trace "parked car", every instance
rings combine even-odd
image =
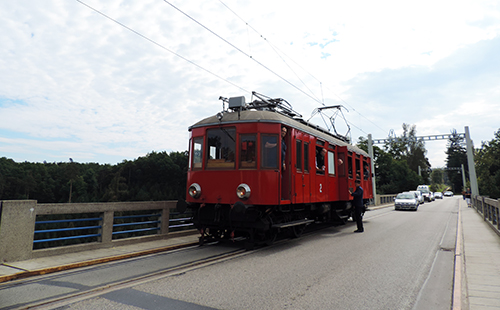
[[[435,199],[443,199],[443,193],[441,192],[435,192],[434,195]]]
[[[445,191],[444,194],[444,196],[450,197],[454,196],[454,193],[450,191]]]
[[[422,191],[410,191],[410,192],[415,194],[418,200],[419,204],[423,204],[424,202],[424,198],[421,192]]]
[[[405,192],[398,194],[395,199],[395,210],[412,210],[417,211],[419,204],[417,198],[414,193],[408,192]]]

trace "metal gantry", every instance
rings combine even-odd
[[[411,139],[408,137],[405,138],[391,137],[384,139],[374,139],[373,141],[371,134],[368,134],[368,148],[370,157],[373,159],[373,144],[384,144],[389,142],[398,141],[421,140],[425,141],[446,140],[453,136],[457,136],[465,139],[467,148],[467,159],[469,171],[469,178],[471,186],[471,191],[472,195],[479,195],[477,180],[474,162],[473,151],[473,143],[471,139],[468,126],[465,126],[465,133],[447,134],[420,136]],[[373,176],[372,180],[374,195],[376,200],[376,188],[375,179]],[[374,162],[372,159],[372,170],[374,176],[375,174],[375,169]],[[462,177],[465,178],[464,172]],[[464,185],[465,187],[465,180]]]

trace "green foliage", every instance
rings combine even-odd
[[[424,143],[416,138],[416,127],[403,124],[403,128],[404,132],[402,136],[391,139],[382,149],[373,145],[377,192],[379,194],[392,194],[410,190],[415,190],[419,184],[428,184],[429,175],[427,171],[430,166],[429,160],[425,157],[426,151]],[[368,152],[368,142],[366,138],[360,137],[357,146]],[[421,166],[422,177],[418,175],[418,167]]]
[[[478,149],[475,155],[475,162],[478,180],[479,194],[487,196],[496,199],[500,199],[500,128],[494,135],[494,139],[489,142],[483,142],[481,149]]]
[[[188,160],[188,152],[151,152],[144,157],[140,157],[133,161],[125,161],[116,165],[102,165],[95,163],[80,164],[75,162],[63,163],[16,163],[12,159],[0,158],[0,200],[34,199],[41,203],[86,202],[131,201],[167,200],[176,199],[185,196]]]
[[[462,164],[464,166],[465,173],[468,177],[467,153],[464,138],[459,136],[456,130],[453,130],[449,139],[446,152],[447,156],[446,163],[447,168],[461,168]],[[461,170],[448,169],[447,172],[448,179],[451,186],[453,192],[458,193],[462,192],[463,188],[463,179],[461,174]]]

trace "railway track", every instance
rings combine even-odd
[[[221,248],[213,246],[201,247],[195,246],[189,248],[177,250],[167,253],[161,253],[88,267],[82,268],[29,278],[11,281],[0,285],[0,309],[54,309],[83,300],[121,289],[179,274],[198,268],[204,267],[251,253],[242,248],[228,247]],[[170,255],[173,263],[165,268],[145,268],[143,272],[128,274],[122,271],[132,269],[139,265],[159,266]],[[104,283],[97,285],[90,285],[88,279],[97,278],[99,273],[103,274],[98,278],[105,278],[121,273],[121,277],[115,277]],[[36,294],[31,294],[34,290],[38,290]]]

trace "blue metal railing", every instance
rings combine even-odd
[[[154,231],[158,231],[161,229],[160,224],[161,213],[155,213],[151,214],[140,214],[119,216],[115,216],[114,219],[113,230],[112,234],[114,239],[118,238],[135,237],[149,234]],[[119,230],[122,228],[126,228],[128,227],[132,227],[134,228]],[[144,219],[148,219],[142,222],[138,219]],[[151,218],[156,218],[156,220],[148,220]],[[125,221],[121,223],[114,223],[116,222]],[[128,220],[132,220],[132,222],[128,222]],[[148,227],[143,227],[146,225]],[[128,236],[125,234],[129,234]]]
[[[34,249],[57,247],[80,243],[98,242],[101,235],[103,217],[97,217],[83,218],[86,214],[53,215],[64,219],[37,220],[35,223]],[[161,230],[161,219],[162,213],[154,209],[152,213],[144,214],[130,214],[115,216],[113,218],[113,223],[112,240],[121,239],[156,234]],[[190,214],[182,214],[171,212],[169,222],[169,231],[172,232],[190,229],[193,225]],[[92,222],[92,221],[97,223],[94,225],[76,226],[81,223]],[[80,217],[78,218],[63,218],[65,217]],[[118,214],[128,213],[126,212],[120,212]],[[44,227],[38,229],[42,224]]]
[[[91,226],[82,226],[68,227],[69,225],[92,221],[99,223],[102,221],[102,217],[93,217],[89,218],[66,219],[58,220],[41,220],[35,222],[35,227],[33,245],[45,242],[50,242],[44,247],[50,247],[64,245],[70,245],[64,241],[75,240],[81,244],[81,241],[90,238],[90,242],[95,241],[95,239],[101,236],[99,231],[102,227],[100,224]],[[37,225],[39,226],[44,224],[47,226],[56,226],[59,228],[40,229],[36,229]],[[90,233],[83,234],[82,231],[87,231],[95,229],[96,233]],[[55,234],[56,236],[48,238],[41,234],[45,234],[49,236]],[[41,238],[37,238],[38,236],[42,236]]]

